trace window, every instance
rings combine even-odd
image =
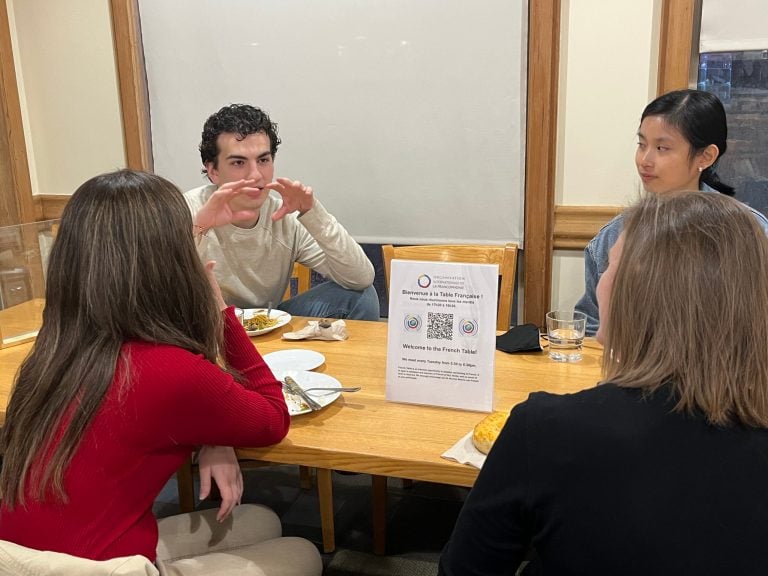
[[[698,88],[714,93],[722,100],[727,112],[729,133],[728,150],[721,163],[718,172],[722,180],[736,188],[736,198],[768,215],[768,49],[744,51],[702,53],[699,58]]]

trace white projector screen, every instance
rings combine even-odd
[[[523,239],[524,159],[527,2],[500,0],[141,0],[139,4],[148,84],[155,170],[185,190],[204,184],[198,150],[203,122],[210,114],[229,103],[247,103],[263,108],[279,126],[282,143],[276,158],[276,175],[297,179],[313,187],[316,195],[360,243],[520,243]]]

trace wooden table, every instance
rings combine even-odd
[[[287,437],[279,444],[265,448],[237,450],[241,457],[280,463],[297,464],[317,468],[318,490],[327,496],[320,499],[324,549],[331,551],[334,547],[331,476],[331,469],[373,474],[374,495],[374,550],[383,554],[385,517],[386,477],[397,477],[471,487],[480,471],[476,468],[444,459],[439,456],[471,430],[485,414],[446,408],[389,402],[385,400],[385,381],[387,346],[387,323],[380,322],[346,321],[350,338],[346,341],[287,341],[281,339],[282,333],[298,330],[306,324],[306,318],[294,318],[287,326],[251,339],[262,354],[290,348],[315,350],[323,354],[327,361],[316,370],[333,376],[346,386],[362,386],[362,391],[345,395],[321,411],[294,417]],[[585,343],[583,361],[566,365],[551,361],[546,353],[511,354],[495,351],[495,396],[494,409],[508,411],[534,391],[544,390],[557,393],[576,392],[595,385],[599,379],[602,347],[591,339]]]
[[[12,385],[18,368],[31,349],[35,337],[42,322],[43,299],[34,299],[18,305],[0,310],[0,338],[4,339],[6,343],[0,345],[0,427],[4,423],[6,409]],[[7,348],[10,342],[14,343]]]
[[[251,339],[262,354],[291,348],[316,350],[325,356],[326,362],[316,370],[333,376],[346,386],[362,386],[361,392],[344,395],[321,411],[294,417],[287,438],[272,447],[239,449],[242,458],[307,466],[317,469],[318,490],[327,497],[320,499],[324,549],[329,552],[335,548],[333,525],[332,492],[332,469],[372,474],[374,490],[374,549],[383,553],[384,541],[386,477],[397,477],[471,487],[480,471],[472,467],[443,459],[440,455],[471,430],[485,414],[453,409],[389,402],[385,400],[385,380],[387,345],[387,324],[382,322],[347,321],[349,337],[348,341],[286,341],[281,339],[282,333],[301,329],[306,323],[307,318],[294,318],[289,324],[272,332]],[[495,409],[508,411],[534,391],[543,390],[558,393],[575,392],[595,385],[599,378],[602,347],[590,340],[585,343],[584,358],[580,363],[563,364],[550,361],[546,353],[508,354],[497,351],[495,357]],[[5,409],[15,373],[32,345],[28,343],[0,350],[0,425],[4,421]]]
[[[33,299],[14,306],[0,310],[0,348],[23,344],[34,341],[42,322],[42,313],[44,306],[44,299]]]

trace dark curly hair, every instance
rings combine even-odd
[[[203,165],[203,175],[207,172],[205,166],[210,162],[217,168],[217,158],[220,151],[217,142],[218,136],[223,133],[231,133],[236,134],[239,140],[245,139],[248,135],[260,132],[264,133],[269,137],[271,154],[274,157],[281,142],[277,132],[277,124],[271,121],[267,113],[256,107],[245,104],[232,104],[222,108],[207,119],[203,127],[202,138],[199,148]]]

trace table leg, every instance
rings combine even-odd
[[[299,466],[300,485],[301,489],[308,490],[312,487],[312,468],[305,466]]]
[[[333,502],[332,471],[329,469],[316,468],[316,475],[321,523],[321,528],[323,544],[323,552],[330,553],[335,551],[335,541],[334,518]]]
[[[372,512],[373,520],[373,547],[375,555],[384,555],[386,550],[386,533],[387,511],[387,476],[372,475],[372,482],[373,508]]]

